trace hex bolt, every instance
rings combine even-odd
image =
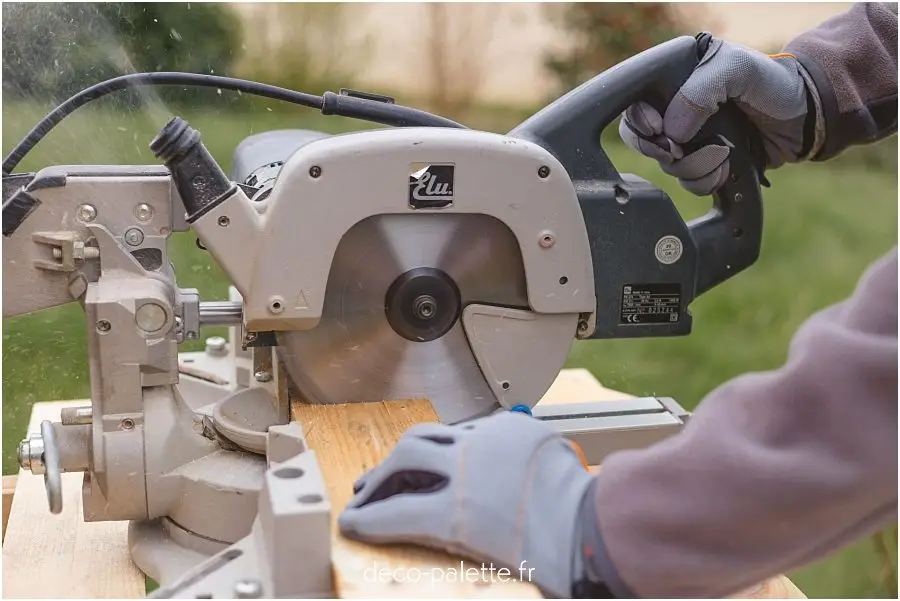
[[[273,378],[272,373],[268,371],[261,370],[254,373],[254,377],[257,382],[263,383],[270,382]]]
[[[80,258],[87,260],[98,259],[100,256],[100,251],[98,247],[86,246],[82,248],[81,257],[75,256],[76,259]],[[56,247],[52,249],[52,254],[55,259],[62,259],[63,255],[63,252],[61,248]]]
[[[33,433],[26,439],[20,442],[17,449],[18,461],[21,468],[29,470],[34,474],[41,474],[44,470],[44,447],[42,435],[38,433]]]
[[[149,204],[145,203],[139,203],[135,208],[134,212],[135,218],[144,223],[151,221],[154,215],[154,210]]]
[[[86,223],[93,222],[97,216],[97,210],[93,205],[87,204],[82,204],[76,208],[76,218],[80,221]]]
[[[547,249],[551,248],[555,243],[555,237],[551,231],[545,231],[540,233],[539,240],[539,244],[542,248]]]
[[[140,229],[136,228],[129,228],[125,233],[124,238],[127,244],[131,246],[138,246],[143,243],[144,239],[144,234]]]
[[[18,445],[17,450],[17,456],[18,462],[21,468],[30,470],[31,464],[30,441],[26,439],[21,441]]]
[[[238,581],[235,585],[234,590],[236,598],[241,599],[252,599],[261,598],[263,593],[261,583],[257,580],[246,579]]]
[[[224,337],[216,336],[207,338],[205,342],[205,350],[208,355],[220,356],[226,354],[227,350],[227,342]]]

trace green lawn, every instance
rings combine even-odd
[[[771,174],[772,188],[766,192],[765,240],[757,266],[698,300],[693,307],[695,333],[685,338],[576,343],[568,365],[589,368],[606,386],[633,393],[672,396],[691,409],[716,385],[742,372],[776,367],[783,361],[791,334],[809,314],[850,294],[864,267],[897,242],[897,168],[868,168],[849,160],[825,164],[790,167]],[[76,305],[3,322],[3,474],[16,472],[15,448],[23,433],[33,401],[85,397],[89,394],[83,316]],[[70,118],[41,144],[19,169],[32,169],[52,163],[123,163],[154,162],[146,147],[165,119],[136,113],[86,111]],[[831,558],[790,575],[809,597],[888,597],[896,594],[896,581],[886,582],[873,540],[864,540]],[[208,112],[184,115],[202,134],[207,145],[222,165],[229,165],[233,147],[249,133],[284,127],[309,127],[338,131],[360,127],[359,122],[318,116],[311,111],[270,112],[263,107],[256,115]],[[173,240],[180,285],[199,288],[205,300],[225,297],[226,285],[220,270],[193,243],[193,237],[182,234]],[[707,201],[690,196],[651,164],[616,144],[609,145],[610,154],[621,171],[639,174],[668,190],[688,217],[705,211]],[[5,105],[3,115],[3,154],[36,122],[37,111],[20,105]],[[892,565],[896,573],[896,539],[891,537]]]

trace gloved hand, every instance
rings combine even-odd
[[[818,97],[811,79],[795,58],[788,54],[768,55],[714,38],[697,67],[667,107],[664,117],[643,101],[627,108],[619,127],[620,136],[628,146],[659,162],[663,171],[678,178],[683,187],[697,195],[710,195],[725,183],[729,173],[729,156],[734,142],[720,137],[718,142],[709,144],[687,153],[681,146],[691,141],[720,105],[732,100],[761,134],[767,167],[774,168],[805,159],[813,147],[816,128],[807,129],[808,108],[818,106]],[[817,111],[813,109],[813,125]]]
[[[420,424],[407,430],[390,456],[356,482],[354,497],[339,518],[340,531],[347,537],[372,543],[412,543],[443,550],[507,570],[505,579],[530,581],[548,596],[571,598],[574,579],[580,577],[580,536],[576,529],[581,504],[592,478],[567,440],[541,421],[520,413],[506,412],[458,425]]]

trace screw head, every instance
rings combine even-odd
[[[548,177],[550,173],[550,168],[546,166],[541,166],[538,170],[538,174],[540,178],[544,179]]]
[[[127,244],[131,246],[138,246],[143,243],[144,239],[144,235],[142,231],[138,228],[129,228],[125,233],[124,238]]]
[[[261,370],[254,373],[254,377],[256,381],[261,383],[270,382],[273,378],[272,373],[270,372]]]
[[[263,592],[261,583],[256,580],[250,580],[248,579],[239,581],[235,584],[234,591],[236,598],[241,599],[253,599],[262,597]]]
[[[230,218],[226,216],[223,215],[218,218],[217,222],[219,226],[223,227],[227,227],[230,223]]]
[[[89,223],[94,221],[97,216],[97,212],[96,208],[92,205],[88,204],[81,204],[76,210],[76,216],[78,220],[85,223]]]
[[[321,167],[317,166],[312,166],[309,171],[310,176],[313,178],[317,178],[321,176],[322,171]]]
[[[269,302],[268,307],[269,312],[275,314],[279,314],[284,311],[284,299],[278,296],[271,297]]]
[[[539,245],[543,248],[547,249],[552,247],[555,243],[555,237],[552,232],[548,231],[543,231],[539,236]]]
[[[135,425],[134,421],[130,418],[124,418],[120,423],[120,427],[122,430],[129,431],[133,429]]]
[[[134,212],[135,218],[144,223],[151,221],[154,215],[153,207],[146,203],[139,203],[135,208]]]
[[[99,320],[96,325],[97,331],[102,334],[108,333],[111,329],[111,323],[106,320]]]

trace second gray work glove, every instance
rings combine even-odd
[[[578,511],[592,478],[567,440],[544,423],[521,413],[505,412],[459,425],[420,424],[407,430],[387,459],[358,480],[355,495],[339,518],[339,528],[346,537],[372,543],[412,543],[443,550],[504,569],[506,580],[530,580],[546,595],[570,599],[581,561]]]
[[[788,54],[768,55],[714,38],[700,62],[661,115],[647,103],[639,102],[629,107],[620,122],[619,131],[624,142],[638,152],[658,161],[663,171],[678,178],[683,187],[697,195],[710,195],[725,183],[729,173],[729,157],[735,141],[722,138],[688,153],[682,147],[694,138],[709,118],[726,102],[733,101],[759,131],[764,148],[766,167],[773,168],[804,160],[815,146],[816,127],[808,128],[807,118],[810,107],[818,106],[818,97],[811,79],[795,58]]]

